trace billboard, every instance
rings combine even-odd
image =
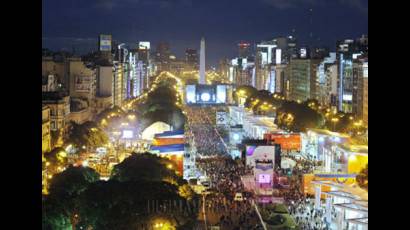
[[[111,35],[105,35],[101,34],[99,38],[99,50],[102,51],[111,51],[111,43],[112,39]]]
[[[217,111],[216,114],[216,124],[219,125],[226,125],[227,123],[227,117],[226,112],[222,111]]]
[[[186,99],[187,103],[196,103],[196,89],[195,85],[187,85],[186,88]]]
[[[301,48],[300,51],[300,57],[303,58],[307,58],[307,49],[305,48]]]
[[[300,134],[265,134],[264,137],[264,139],[266,139],[280,145],[282,150],[286,150],[299,151],[301,150],[301,139]]]
[[[217,99],[216,103],[226,103],[227,92],[226,85],[217,85],[216,87],[217,95]]]
[[[275,158],[275,146],[246,146],[246,164],[249,166],[255,166],[255,162],[256,160],[261,161],[269,161],[274,162]]]
[[[132,130],[123,130],[122,134],[122,138],[125,139],[129,139],[133,138],[134,135]]]
[[[150,47],[150,42],[146,41],[143,41],[139,42],[139,49],[148,49],[149,51]]]
[[[92,81],[92,77],[88,76],[76,76],[75,79],[75,91],[78,92],[90,92],[91,90]]]
[[[259,174],[259,178],[258,182],[261,183],[271,183],[271,175],[269,174]]]

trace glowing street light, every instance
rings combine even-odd
[[[340,120],[337,118],[332,118],[331,120],[333,124],[333,129],[335,132],[335,127],[336,123]]]

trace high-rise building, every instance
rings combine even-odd
[[[363,64],[363,106],[362,117],[363,121],[367,126],[368,122],[368,64],[367,62]]]
[[[219,61],[219,67],[218,69],[219,73],[225,81],[229,81],[233,82],[230,79],[230,70],[229,59],[224,58]]]
[[[250,43],[246,42],[241,42],[238,44],[239,50],[239,57],[241,58],[245,58],[249,57],[251,52],[250,50],[251,46]]]
[[[136,64],[136,90],[135,94],[138,96],[142,94],[144,90],[148,88],[148,81],[146,69],[143,61],[138,60]]]
[[[368,63],[367,58],[356,59],[353,63],[353,80],[352,103],[352,112],[363,120],[367,119],[367,111],[363,111],[366,109],[367,110],[367,89],[368,67]],[[366,79],[366,85],[364,84]],[[366,98],[364,97],[366,93]]]
[[[275,87],[275,93],[284,94],[285,92],[285,77],[286,65],[275,65],[274,70],[275,68],[275,82],[276,80]]]
[[[157,71],[160,72],[165,71],[169,71],[170,61],[170,47],[168,43],[164,42],[160,42],[157,46],[156,51],[155,61],[157,66]]]
[[[149,64],[150,56],[150,42],[146,41],[140,41],[138,47],[138,60],[140,60],[144,62],[144,63],[148,65]]]
[[[353,61],[359,56],[367,54],[368,48],[368,41],[367,37],[363,37],[356,40],[348,39],[341,41],[337,41],[337,53],[338,69],[339,73],[338,78],[339,78],[338,91],[338,110],[349,113],[353,112],[352,103],[353,105]]]
[[[47,106],[43,105],[42,108],[42,153],[47,152],[51,150],[51,138],[50,119],[50,108]]]
[[[112,37],[111,35],[107,35],[101,34],[100,36],[99,34],[98,44],[100,56],[101,58],[109,63],[113,62],[112,61]]]
[[[271,88],[277,81],[273,79],[276,75],[271,72],[275,52],[277,45],[270,41],[267,42],[262,42],[256,45],[255,66],[255,81],[254,86],[259,90],[275,90]]]
[[[298,56],[298,52],[297,47],[296,38],[292,36],[289,36],[285,37],[277,37],[272,40],[272,44],[276,45],[275,51],[273,54],[273,58],[276,62],[280,60],[281,60],[281,64],[285,64],[289,63],[290,59],[293,58],[297,58]],[[281,52],[277,51],[276,50],[281,50],[279,51]]]
[[[198,68],[198,57],[197,50],[195,49],[186,49],[185,54],[186,70],[188,71],[197,70]]]
[[[124,79],[124,67],[123,63],[115,63],[114,66],[113,80],[112,89],[112,93],[113,105],[116,106],[121,106],[125,97],[125,91],[123,77]]]
[[[97,69],[97,80],[96,101],[96,112],[98,113],[113,106],[113,67],[111,66],[98,66]]]
[[[318,71],[316,72],[317,76],[316,75],[318,86],[318,101],[323,105],[329,105],[331,100],[329,93],[330,91],[328,85],[329,87],[329,82],[332,78],[327,78],[327,75],[326,75],[328,67],[336,63],[336,52],[335,54],[334,52],[329,54],[329,56],[324,58],[320,63],[318,66]]]
[[[325,105],[330,105],[330,107],[335,108],[337,107],[338,103],[338,92],[339,94],[338,87],[338,67],[337,63],[332,63],[334,64],[328,64],[325,74],[326,76],[326,87],[327,97],[325,97],[325,101],[322,103]]]
[[[200,62],[199,79],[199,84],[206,84],[205,67],[205,39],[203,38],[201,39],[200,48]]]
[[[288,78],[289,82],[289,91],[288,95],[290,100],[299,101],[304,101],[308,99],[318,99],[317,90],[318,89],[316,75],[317,67],[321,60],[309,59],[291,59],[289,66],[289,74]]]

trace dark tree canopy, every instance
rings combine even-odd
[[[78,124],[74,122],[71,122],[71,128],[69,132],[69,137],[67,143],[73,144],[77,148],[81,149],[82,146],[90,147],[93,148],[100,147],[108,143],[109,139],[107,135],[95,122],[88,121],[82,124]]]
[[[122,162],[114,167],[111,175],[111,179],[121,181],[137,181],[141,180],[158,181],[174,181],[179,184],[183,181],[179,178],[173,170],[168,169],[167,165],[173,165],[172,169],[176,167],[174,163],[168,159],[162,158],[152,154],[146,153],[141,154],[133,154]]]
[[[55,174],[51,181],[50,187],[49,189],[50,195],[53,195],[65,197],[69,197],[76,196],[86,189],[88,185],[98,180],[99,180],[99,175],[94,169],[87,167],[76,167],[70,166],[65,170],[59,174]]]
[[[49,190],[49,195],[46,196],[43,201],[43,229],[70,229],[75,223],[74,217],[78,212],[78,211],[81,206],[80,197],[83,191],[91,184],[99,180],[99,175],[92,168],[76,167],[69,166],[65,171],[55,175],[52,179]]]
[[[130,181],[122,182],[114,180],[110,180],[106,182],[102,181],[93,184],[84,192],[83,199],[84,201],[82,211],[81,209],[82,222],[92,226],[96,229],[125,229],[138,229],[139,224],[147,222],[150,217],[150,211],[153,212],[153,207],[148,208],[148,201],[183,200],[178,194],[177,187],[166,182],[152,181]]]
[[[308,128],[321,128],[324,124],[324,120],[323,116],[314,110],[310,108],[306,105],[302,104],[292,101],[285,101],[282,105],[278,110],[278,114],[277,118],[275,122],[277,123],[279,127],[288,129],[295,132],[305,131]]]
[[[367,190],[368,190],[368,165],[366,165],[366,167],[362,169],[360,173],[356,176],[356,180],[359,186],[364,189]]]

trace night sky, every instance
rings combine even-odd
[[[320,44],[334,50],[336,39],[355,38],[368,33],[368,0],[43,0],[43,47],[55,50],[65,49],[71,51],[74,46],[77,53],[83,53],[97,49],[97,38],[100,33],[112,34],[114,40],[127,43],[134,43],[138,41],[150,41],[155,50],[156,42],[165,41],[170,43],[172,52],[181,58],[186,48],[199,48],[201,35],[206,38],[206,46],[207,64],[215,65],[219,59],[225,57],[232,58],[238,55],[237,44],[241,39],[252,43],[270,39],[276,36],[287,35],[294,35],[298,40],[298,44]],[[313,39],[308,35],[313,32]]]

